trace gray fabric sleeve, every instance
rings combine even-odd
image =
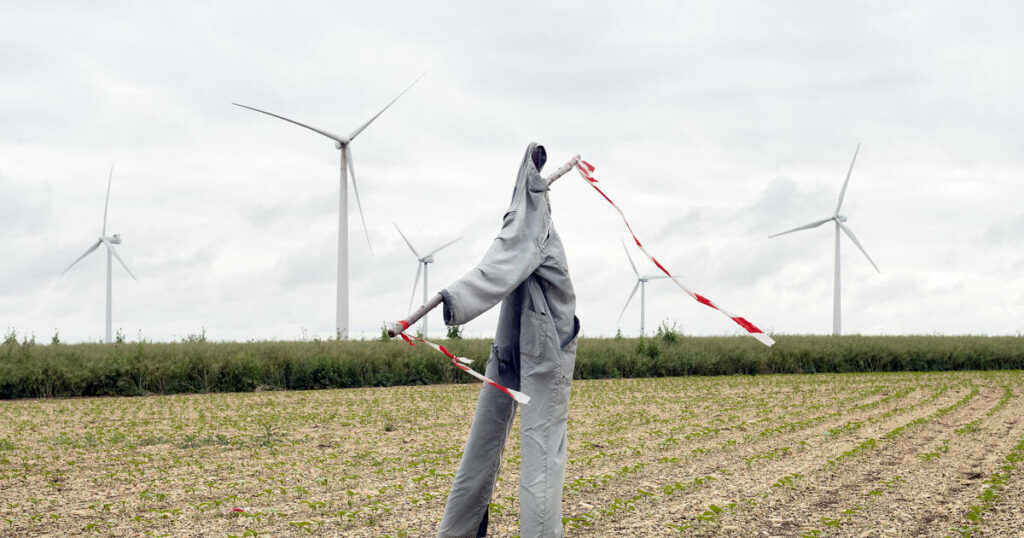
[[[540,248],[534,238],[522,233],[507,236],[503,232],[495,240],[491,247],[477,266],[462,277],[449,285],[441,293],[444,306],[444,317],[446,325],[460,325],[472,320],[495,305],[503,299],[536,270],[541,261]]]

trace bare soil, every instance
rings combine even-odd
[[[1024,525],[1024,463],[1017,455],[1024,433],[1023,372],[964,372],[640,379],[574,382],[569,426],[570,448],[562,510],[567,536],[949,536],[972,535],[1021,536]],[[472,417],[478,386],[457,385],[321,391],[14,401],[0,402],[0,536],[249,536],[268,535],[425,536],[434,535]],[[490,511],[492,536],[518,535],[519,425],[515,425]]]

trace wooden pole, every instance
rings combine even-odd
[[[428,300],[421,306],[410,314],[404,321],[410,326],[415,324],[429,312],[438,306],[442,301],[442,296],[438,292]],[[546,178],[547,183],[549,186],[574,168],[581,156],[576,155]],[[387,334],[393,338],[405,330],[401,322],[392,322],[387,328]]]
[[[434,308],[438,306],[442,301],[442,296],[438,292],[424,304],[410,314],[408,318],[404,320],[411,326],[413,325]],[[387,332],[390,337],[394,337],[405,330],[401,322],[393,322],[388,327]]]

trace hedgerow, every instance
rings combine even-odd
[[[213,342],[193,339],[170,343],[120,341],[112,344],[37,344],[33,340],[9,338],[0,346],[0,398],[91,396],[310,389],[476,382],[426,346],[410,347],[402,341],[348,340]],[[1024,369],[1024,338],[969,336],[834,336],[776,335],[776,345],[769,349],[747,337],[692,337],[673,334],[673,338],[585,338],[580,340],[575,367],[575,379],[708,375]],[[491,347],[488,339],[451,339],[444,344],[456,354],[475,359],[474,367],[482,372]]]

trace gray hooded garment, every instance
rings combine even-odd
[[[561,241],[552,224],[546,182],[539,173],[546,159],[543,147],[531,142],[521,163],[511,203],[503,218],[502,228],[479,265],[442,291],[446,325],[465,324],[501,301],[500,315],[492,348],[486,367],[486,375],[503,386],[526,393],[532,400],[522,408],[521,425],[520,535],[525,537],[562,536],[561,503],[566,461],[568,401],[575,359],[579,322],[575,315],[575,297]],[[467,444],[445,508],[438,535],[446,537],[486,536],[488,507],[517,405],[513,398],[486,384],[480,393]]]

